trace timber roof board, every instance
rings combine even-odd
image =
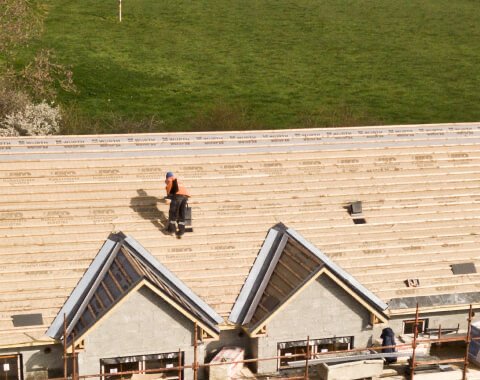
[[[29,343],[41,338],[111,231],[120,230],[135,238],[156,258],[222,316],[227,317],[262,245],[267,230],[280,221],[293,228],[383,301],[408,297],[425,297],[444,294],[477,292],[480,286],[480,274],[452,275],[451,264],[470,262],[478,265],[480,214],[480,123],[469,124],[401,126],[249,132],[155,134],[138,135],[1,138],[0,145],[0,346]],[[192,193],[194,232],[180,240],[162,235],[159,231],[168,215],[168,206],[161,201],[164,195],[163,175],[168,169],[176,172]],[[13,328],[11,315],[42,312],[44,326]],[[355,226],[344,207],[356,200],[361,201],[367,224]],[[405,288],[406,278],[420,278],[421,287]]]

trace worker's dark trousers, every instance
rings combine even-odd
[[[176,228],[175,222],[178,222],[179,231],[184,233],[185,227],[185,212],[187,204],[187,197],[182,195],[174,195],[170,204],[169,213],[169,223],[168,227],[169,231],[174,232]]]

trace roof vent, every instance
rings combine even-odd
[[[361,215],[362,213],[362,202],[360,201],[355,201],[350,204],[349,211],[351,216],[354,217],[357,215]]]
[[[28,314],[14,315],[10,316],[12,317],[14,327],[34,326],[39,325],[43,325],[43,318],[41,313],[37,313],[35,314]]]
[[[477,273],[474,263],[470,262],[468,263],[452,264],[451,267],[452,271],[454,275],[468,274]]]
[[[365,224],[366,222],[365,218],[363,217],[362,208],[362,202],[360,201],[353,201],[348,207],[348,211],[351,216],[353,220],[354,224]]]

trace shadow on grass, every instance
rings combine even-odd
[[[141,189],[137,189],[138,196],[131,198],[130,207],[144,219],[149,221],[161,232],[166,235],[168,235],[165,231],[165,227],[167,226],[168,220],[164,212],[160,211],[157,206],[158,202],[164,203],[166,201],[162,198],[160,199],[153,196],[149,196],[145,190]]]

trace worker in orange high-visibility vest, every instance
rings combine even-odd
[[[177,236],[182,236],[185,232],[185,213],[189,196],[187,189],[181,184],[172,172],[167,172],[165,181],[166,187],[167,198],[171,200],[169,211],[169,218],[166,230],[168,233],[172,234],[176,232]],[[178,223],[178,232],[176,228],[176,223]]]

